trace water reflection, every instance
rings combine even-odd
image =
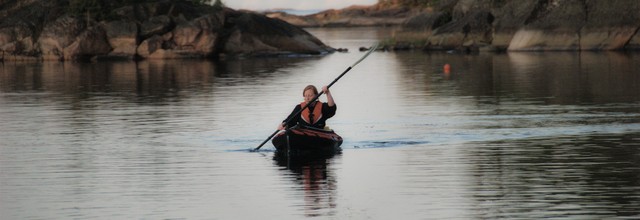
[[[640,77],[636,70],[640,68],[640,54],[632,53],[612,53],[519,53],[466,55],[426,54],[416,58],[416,53],[397,53],[398,62],[402,63],[398,72],[404,75],[400,78],[406,85],[406,90],[445,96],[455,95],[477,97],[481,103],[488,101],[498,104],[502,100],[510,100],[539,101],[543,104],[593,104],[631,102],[640,102]],[[451,67],[451,72],[447,75],[442,68],[448,63]],[[425,82],[417,85],[416,82]]]
[[[0,68],[0,91],[7,92],[41,91],[70,94],[85,97],[96,94],[113,93],[117,95],[127,95],[131,93],[139,96],[172,97],[189,95],[184,91],[200,93],[206,93],[211,92],[212,86],[218,80],[233,83],[243,83],[242,78],[249,79],[257,77],[268,78],[274,73],[290,67],[295,67],[304,62],[311,62],[322,57],[315,58],[280,58],[233,60],[224,62],[193,60],[179,60],[128,62],[106,62],[88,63],[66,62],[19,62],[1,63]],[[225,79],[236,79],[235,81],[223,80]]]
[[[341,108],[330,123],[345,139],[344,154],[320,161],[285,162],[271,158],[274,149],[268,145],[260,155],[247,152],[264,139],[300,100],[300,89],[307,84],[328,83],[361,56],[354,48],[367,45],[376,38],[358,40],[364,36],[376,36],[379,32],[332,29],[323,34],[332,46],[349,48],[352,52],[305,58],[229,60],[221,62],[177,60],[173,61],[74,63],[0,63],[0,218],[14,219],[71,218],[162,218],[173,219],[248,218],[297,219],[303,215],[342,219],[363,218],[437,219],[556,218],[637,218],[639,205],[640,81],[640,53],[523,53],[466,55],[415,51],[372,54],[331,89]],[[450,74],[444,74],[444,64],[451,64]]]
[[[303,212],[306,217],[332,216],[335,214],[337,205],[336,201],[337,195],[337,188],[338,182],[335,174],[331,166],[333,161],[341,159],[341,154],[321,157],[289,158],[274,156],[274,160],[277,165],[283,168],[280,173],[286,178],[290,179],[297,185],[296,189],[301,192],[304,201]]]
[[[213,82],[215,72],[211,71],[215,64],[211,62],[178,63],[169,61],[165,62],[111,62],[89,63],[52,62],[34,63],[3,63],[0,77],[1,81],[10,86],[1,86],[2,92],[22,92],[34,90],[73,95],[77,98],[87,98],[93,95],[103,95],[107,93],[112,93],[116,96],[126,96],[130,95],[168,97],[176,96],[180,90],[199,85],[205,85]],[[208,87],[199,87],[203,89]]]
[[[485,218],[546,218],[564,216],[586,216],[603,218],[618,217],[631,217],[640,215],[640,179],[640,149],[636,143],[640,138],[640,133],[619,134],[578,136],[567,136],[544,139],[522,140],[506,142],[488,143],[467,148],[463,152],[473,158],[470,162],[473,168],[469,171],[475,178],[475,184],[472,184],[474,199],[477,203],[477,211]]]
[[[290,74],[287,70],[321,58],[283,58],[235,60],[220,62],[193,60],[169,60],[163,61],[82,63],[70,62],[10,62],[0,63],[0,98],[3,129],[3,142],[8,143],[14,142],[20,145],[44,145],[28,138],[35,135],[42,137],[51,144],[65,145],[69,143],[92,145],[126,140],[138,142],[150,138],[159,138],[178,131],[206,132],[218,129],[224,132],[246,131],[249,124],[236,122],[249,118],[241,113],[253,111],[253,105],[265,99],[260,94],[271,94],[280,92],[255,88],[261,85],[276,81]],[[237,139],[237,134],[214,133],[215,137]],[[241,128],[229,130],[230,125]],[[33,126],[40,126],[40,130],[34,130]]]

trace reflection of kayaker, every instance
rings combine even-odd
[[[319,157],[282,157],[277,154],[273,156],[278,165],[287,168],[279,170],[288,178],[301,185],[294,188],[303,192],[304,198],[304,215],[308,217],[315,217],[330,216],[336,207],[337,179],[336,175],[330,167],[335,156]],[[290,178],[292,174],[294,178]]]

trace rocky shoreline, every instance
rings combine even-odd
[[[330,10],[307,16],[296,16],[279,13],[271,13],[267,16],[281,19],[293,24],[304,27],[400,26],[404,28],[385,42],[386,48],[392,50],[419,49],[429,50],[496,51],[592,51],[615,50],[640,50],[640,1],[632,0],[589,1],[579,0],[450,0],[430,1],[421,5],[409,0],[383,0],[373,6],[356,6],[340,10]]]
[[[69,1],[63,0],[8,0],[0,4],[0,60],[74,60],[119,59],[133,60],[148,59],[219,58],[234,56],[320,55],[335,51],[301,28],[289,24],[278,19],[272,19],[257,13],[246,11],[238,11],[228,8],[219,8],[183,0],[165,0],[146,3],[132,4],[116,8],[109,12],[107,19],[95,19],[88,12],[86,17],[68,13]]]
[[[227,57],[320,55],[337,51],[305,31],[304,27],[396,26],[402,28],[391,37],[383,42],[383,49],[388,50],[420,49],[425,50],[455,50],[467,52],[488,51],[585,51],[640,50],[640,1],[632,0],[591,1],[577,0],[436,0],[430,1],[382,0],[374,6],[354,6],[339,10],[329,10],[306,16],[298,16],[281,13],[262,14],[249,11],[239,11],[224,7],[220,8],[187,0],[141,1],[147,3],[133,3],[108,10],[105,16],[99,18],[91,14],[74,14],[69,12],[69,0],[7,0],[0,3],[0,61],[21,60],[89,60],[116,59],[132,60],[151,59],[177,59],[194,58],[219,59]]]

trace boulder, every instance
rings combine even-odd
[[[244,33],[238,30],[234,30],[225,42],[224,49],[228,54],[233,55],[247,55],[251,54],[260,55],[274,54],[278,52],[277,47],[270,46],[265,43],[261,40],[252,35],[244,35]]]
[[[566,0],[561,2],[557,1],[553,1],[542,5],[532,15],[535,19],[530,18],[532,21],[527,23],[515,33],[507,50],[518,51],[561,50],[580,50],[580,38],[579,31],[585,24],[588,12],[584,6],[582,0]]]
[[[140,28],[140,36],[143,38],[147,38],[154,35],[163,34],[167,32],[173,28],[175,26],[172,20],[169,16],[163,15],[159,15],[161,16],[155,16],[148,19],[143,22]]]
[[[171,44],[174,45],[172,49],[186,53],[191,53],[196,55],[205,57],[213,55],[215,52],[216,41],[218,40],[219,32],[223,29],[225,17],[223,13],[216,13],[197,18],[191,21],[186,21],[178,24],[172,32]]]
[[[216,51],[216,44],[220,33],[224,27],[225,14],[220,12],[206,15],[190,21],[183,19],[177,19],[175,27],[169,32],[165,33],[161,36],[155,35],[143,41],[137,49],[137,53],[141,58],[158,59],[195,58],[201,58],[214,56]]]
[[[635,0],[618,0],[616,1],[585,1],[586,6],[589,10],[585,26],[580,30],[580,50],[619,50],[625,48],[640,27],[640,2]]]
[[[622,27],[606,27],[592,28],[586,27],[580,30],[580,50],[620,50],[625,48],[636,32],[637,28],[630,26],[626,26]]]
[[[636,33],[625,46],[625,49],[630,50],[640,50],[640,35],[637,31]]]
[[[103,27],[106,33],[106,36],[110,46],[113,50],[109,52],[108,56],[113,57],[123,57],[129,59],[133,59],[136,54],[136,49],[138,45],[138,26],[136,22],[130,20],[126,20],[118,20],[105,23]]]
[[[44,60],[63,60],[67,57],[74,57],[74,55],[65,55],[65,48],[75,42],[77,36],[79,36],[86,28],[86,24],[79,19],[69,16],[66,16],[59,18],[52,22],[47,24],[43,29],[38,40],[40,47],[41,55]]]
[[[477,47],[491,44],[492,38],[492,24],[494,20],[494,16],[488,11],[477,11],[457,21],[451,22],[436,29],[433,34],[428,40],[426,47],[429,49],[455,49],[461,47]]]
[[[4,51],[11,54],[19,54],[23,53],[25,54],[34,53],[37,49],[34,44],[35,42],[32,37],[33,35],[33,28],[28,24],[21,21],[10,27],[0,28],[0,50]]]
[[[48,21],[57,16],[57,10],[51,8],[51,6],[56,4],[56,1],[41,1],[25,0],[23,1],[13,1],[0,3],[0,50],[2,53],[2,60],[30,60],[39,59],[40,50],[39,46],[38,37],[42,30],[43,23]],[[29,7],[29,10],[24,9]]]
[[[544,7],[542,1],[538,0],[520,0],[518,1],[511,1],[500,7],[495,10],[496,19],[493,25],[493,38],[492,45],[500,50],[506,50],[509,46],[516,32],[522,28],[525,25],[535,19],[534,12],[537,8]]]
[[[319,40],[304,30],[298,27],[290,25],[282,20],[275,20],[260,14],[254,13],[234,13],[226,17],[225,27],[229,27],[230,34],[226,40],[220,42],[225,52],[230,55],[261,55],[294,54],[319,54],[333,52],[334,49],[325,45]]]
[[[74,42],[69,46],[64,48],[64,59],[68,60],[89,59],[96,56],[109,53],[112,49],[107,39],[106,38],[106,34],[104,30],[101,26],[92,26],[83,31],[81,34],[76,37]]]
[[[449,13],[441,12],[422,12],[409,18],[403,23],[403,27],[417,31],[430,32],[450,22],[451,20],[451,16]]]
[[[136,51],[137,55],[138,55],[143,58],[150,58],[152,54],[161,49],[162,49],[162,45],[164,41],[164,40],[160,35],[155,35],[145,40],[137,47]],[[158,58],[158,55],[154,56]]]

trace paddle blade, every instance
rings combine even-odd
[[[272,138],[280,131],[278,130],[275,131],[266,139],[262,142],[259,146],[252,150],[252,152],[256,152],[257,151],[266,143]]]
[[[371,54],[371,53],[377,49],[379,45],[378,43],[375,44],[370,47],[370,48],[362,58],[361,58],[352,65],[350,67],[352,68],[358,64]]]

